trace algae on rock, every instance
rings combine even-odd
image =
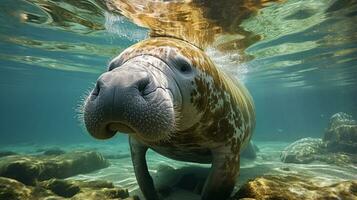
[[[66,178],[78,174],[91,172],[95,170],[101,169],[109,166],[109,162],[102,157],[102,155],[96,152],[92,151],[84,152],[86,151],[74,151],[76,152],[67,153],[55,156],[43,155],[32,156],[30,155],[20,155],[6,156],[0,160],[0,176],[11,178],[15,179],[25,184],[30,185],[34,185],[38,181],[46,180],[52,178]]]
[[[331,199],[335,199],[352,200],[357,199],[357,181],[344,181],[334,184],[326,186],[322,186],[309,180],[309,177],[294,175],[282,176],[284,175],[265,175],[267,176],[258,177],[244,184],[234,196],[232,200],[248,199],[265,200],[279,199],[290,200],[299,200],[303,199],[306,200]]]
[[[128,191],[119,187],[115,187],[112,183],[105,181],[93,181],[87,182],[75,180],[68,180],[52,179],[44,181],[38,183],[34,186],[28,186],[22,183],[10,178],[0,177],[0,200],[43,200],[47,199],[63,200],[67,199],[76,200],[107,200],[111,199],[124,200],[138,200],[138,196],[130,197]]]

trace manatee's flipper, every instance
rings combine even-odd
[[[251,140],[242,151],[241,154],[242,157],[250,159],[255,159],[257,155],[256,154],[257,150],[258,152],[258,148]]]
[[[206,180],[202,195],[202,200],[223,200],[228,199],[234,187],[236,178],[239,173],[239,154],[233,155],[230,148],[224,147],[225,148],[216,149],[212,151],[212,164],[210,174]]]
[[[147,147],[143,145],[132,137],[130,137],[129,140],[131,153],[132,161],[136,178],[140,188],[143,194],[147,200],[159,200],[159,198],[154,186],[153,180],[149,173],[147,165],[145,156],[148,149]]]

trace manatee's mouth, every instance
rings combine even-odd
[[[136,132],[135,130],[126,124],[119,122],[113,122],[106,125],[106,130],[109,132],[116,132],[114,133],[118,132],[131,134]]]

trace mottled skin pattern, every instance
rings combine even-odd
[[[148,173],[145,158],[145,153],[148,147],[167,157],[178,160],[184,161],[204,163],[212,163],[212,169],[204,187],[202,195],[202,199],[211,199],[220,200],[228,198],[234,186],[239,170],[240,151],[250,140],[255,124],[255,117],[254,106],[251,98],[244,86],[232,79],[215,66],[202,50],[186,42],[180,40],[161,37],[149,39],[134,45],[123,52],[119,57],[118,62],[122,62],[141,55],[150,55],[158,58],[170,65],[171,61],[178,57],[182,57],[189,60],[190,64],[194,67],[196,73],[194,77],[190,77],[192,86],[180,90],[185,90],[192,88],[189,92],[191,97],[190,102],[195,109],[192,113],[198,115],[199,119],[189,127],[182,130],[179,127],[175,132],[170,134],[169,140],[153,141],[146,141],[136,136],[135,134],[130,136],[133,163],[138,181],[141,189],[147,199],[157,199],[158,197],[155,192],[151,177]]]

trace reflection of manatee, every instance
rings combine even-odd
[[[158,37],[160,36],[178,38],[189,42],[203,49],[210,47],[225,53],[231,52],[235,54],[238,51],[240,55],[238,59],[235,55],[233,62],[252,58],[250,55],[245,54],[245,49],[256,42],[262,39],[262,35],[257,35],[257,32],[251,32],[250,28],[241,23],[247,19],[259,13],[262,8],[269,6],[271,2],[284,2],[281,0],[230,0],[179,1],[171,1],[157,0],[153,1],[131,0],[105,0],[106,6],[109,12],[118,13],[125,16],[135,24],[149,29],[150,36]]]
[[[255,115],[252,100],[244,86],[232,79],[215,66],[202,50],[184,41],[172,38],[158,37],[143,41],[127,49],[110,63],[108,72],[104,73],[98,80],[95,88],[85,102],[84,111],[85,124],[88,130],[94,137],[102,139],[113,137],[117,131],[130,133],[130,145],[135,174],[139,185],[146,199],[159,199],[149,174],[145,158],[146,150],[150,148],[159,153],[170,158],[183,161],[203,163],[212,163],[211,171],[204,185],[202,193],[202,199],[222,200],[228,198],[234,186],[236,178],[239,173],[240,150],[248,143],[255,125]]]

